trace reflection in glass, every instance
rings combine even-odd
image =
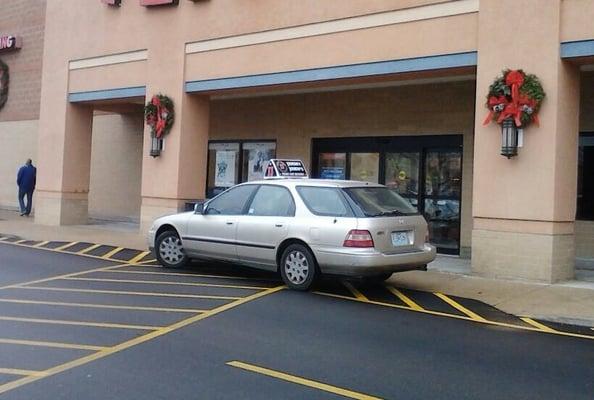
[[[379,183],[379,153],[352,153],[351,158],[350,179],[353,180],[375,183]]]
[[[276,158],[276,142],[248,142],[242,144],[243,159],[242,178],[242,182],[258,180],[263,179],[263,171],[270,159]]]
[[[459,238],[460,200],[430,199],[425,199],[425,217],[428,222],[430,241],[433,244],[441,248],[458,249],[459,244],[458,242]]]
[[[319,175],[321,179],[337,179],[342,180],[346,179],[346,153],[319,153]]]
[[[398,194],[406,196],[417,196],[418,192],[419,164],[419,153],[386,153],[385,180],[385,185],[396,191]]]
[[[238,183],[237,179],[239,175],[239,150],[240,144],[236,142],[230,143],[222,143],[214,142],[209,144],[208,151],[208,170],[207,193],[207,197],[212,197],[232,186]]]
[[[444,196],[459,197],[461,192],[461,154],[458,150],[454,152],[428,152],[426,155],[425,194],[432,196]]]

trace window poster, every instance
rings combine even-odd
[[[236,184],[236,151],[220,150],[216,152],[215,181],[215,187],[230,187]]]
[[[274,159],[276,155],[276,143],[272,142],[263,142],[257,143],[255,142],[243,143],[244,156],[247,160],[247,170],[244,174],[244,179],[247,178],[247,181],[261,180],[264,175],[264,169],[270,159]],[[244,165],[245,167],[245,160]]]
[[[350,178],[353,180],[364,181],[374,183],[378,183],[379,179],[379,153],[351,153],[351,161]]]
[[[320,153],[319,158],[320,179],[337,179],[342,180],[346,179],[346,153]]]

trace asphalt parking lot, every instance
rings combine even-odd
[[[153,264],[150,255],[106,248],[94,254],[78,254],[95,245],[37,243],[11,239],[12,243],[0,244],[0,399],[102,399],[111,398],[174,399],[181,398],[310,399],[352,398],[361,399],[491,398],[546,399],[590,399],[594,397],[594,332],[590,328],[565,326],[508,315],[484,304],[467,299],[362,282],[323,281],[312,294],[287,291],[275,275],[221,265],[195,264],[183,271],[165,270]]]

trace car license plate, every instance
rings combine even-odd
[[[412,231],[394,231],[396,232],[392,232],[391,237],[393,246],[406,246],[411,245]]]

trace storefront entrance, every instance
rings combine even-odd
[[[462,173],[462,135],[441,135],[439,136],[415,136],[313,139],[312,176],[317,178],[358,180],[384,184],[396,191],[411,202],[426,218],[429,224],[430,242],[436,245],[439,252],[449,254],[460,254],[460,224]]]

